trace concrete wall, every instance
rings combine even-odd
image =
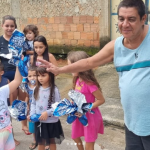
[[[38,26],[40,33],[46,37],[49,45],[69,45],[88,46],[92,46],[99,47],[99,43],[100,39],[104,36],[110,36],[110,19],[109,13],[110,15],[109,8],[110,10],[109,1],[110,0],[60,0],[7,0],[0,0],[0,18],[5,15],[10,14],[16,17],[17,21],[18,29],[21,30],[28,24],[34,24]],[[0,29],[0,35],[2,32]]]

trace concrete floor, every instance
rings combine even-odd
[[[115,126],[105,126],[105,134],[103,135],[99,135],[95,145],[95,150],[123,150],[125,149],[124,135],[124,130],[120,128],[116,128]],[[15,137],[19,142],[20,140],[20,146],[19,144],[16,148],[16,150],[27,150],[30,148],[28,148],[30,144],[32,141],[32,135],[25,135],[23,131],[21,129],[21,123],[14,120],[13,121],[13,127],[14,129]],[[75,146],[74,142],[71,138],[71,125],[66,124],[66,116],[60,118],[63,128],[65,136],[65,140],[61,143],[63,144],[57,146],[57,150],[77,150],[76,146]],[[102,149],[101,146],[105,147]],[[37,149],[38,148],[34,149],[37,150]],[[84,142],[84,139],[83,140]]]

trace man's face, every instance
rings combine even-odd
[[[130,39],[131,39],[138,36],[140,34],[142,27],[144,24],[146,19],[146,15],[145,14],[141,20],[140,17],[136,8],[132,7],[126,8],[127,7],[122,7],[119,9],[118,20],[118,25],[120,32],[125,38]]]

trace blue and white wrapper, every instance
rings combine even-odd
[[[68,96],[72,99],[70,100],[73,100],[78,107],[78,112],[83,113],[82,107],[83,103],[87,103],[86,100],[85,96],[81,93],[77,91],[73,90],[71,90],[68,92]]]
[[[18,64],[18,68],[20,73],[23,77],[27,77],[28,75],[28,69],[27,65],[28,59],[29,58],[27,54],[27,57],[26,55],[22,61],[21,58]]]
[[[30,120],[33,122],[39,122],[39,117],[42,115],[40,114],[34,114],[30,116]]]
[[[68,94],[71,99],[71,101],[65,98],[61,101],[60,101],[55,109],[54,108],[53,116],[59,117],[64,115],[68,115],[66,122],[69,124],[70,124],[77,119],[79,119],[79,121],[84,125],[82,126],[86,126],[88,125],[88,121],[86,115],[84,115],[88,112],[93,114],[95,112],[91,110],[93,105],[92,103],[87,103],[85,97],[82,93],[79,92],[74,90],[70,90]],[[75,113],[79,113],[83,116],[79,117],[75,116]]]
[[[13,118],[19,121],[26,120],[27,110],[27,103],[20,100],[14,100],[12,104],[12,106],[9,106],[9,110],[12,117]]]
[[[23,46],[25,41],[25,37],[24,34],[16,29],[15,29],[9,41],[8,45],[9,53],[13,54],[12,55],[12,57],[9,61],[9,63],[13,65],[18,66],[19,61],[21,58],[21,57],[23,50]]]
[[[27,40],[26,39],[23,45],[23,52],[25,52],[31,50],[32,50],[32,48],[29,44]]]
[[[59,103],[58,103],[57,107],[54,109],[53,116],[59,117],[65,115],[69,114],[73,112],[77,111],[77,109],[78,109],[76,104],[75,103],[71,103],[71,101],[65,98]],[[53,108],[53,105],[52,106]]]
[[[22,80],[22,82],[19,87],[22,91],[22,92],[26,92],[27,94],[28,90],[28,82],[29,82],[27,77],[24,77]]]

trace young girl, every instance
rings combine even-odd
[[[73,89],[74,89],[80,92],[85,95],[88,104],[89,103],[93,103],[92,110],[96,113],[92,114],[88,112],[87,111],[86,116],[88,119],[88,126],[86,126],[86,127],[81,124],[78,119],[75,120],[72,125],[72,138],[77,144],[78,149],[80,150],[84,150],[80,136],[84,136],[86,144],[85,145],[85,149],[88,150],[94,150],[94,145],[97,138],[98,134],[99,133],[103,134],[104,130],[103,124],[103,120],[99,109],[98,106],[99,106],[105,102],[103,95],[102,96],[101,90],[99,84],[96,79],[92,70],[89,70],[87,71],[76,73],[72,73],[73,77]],[[68,64],[70,64],[82,59],[88,58],[88,55],[83,51],[71,51],[73,52],[69,52],[67,59],[68,60]],[[81,114],[77,113],[76,112],[76,116],[81,117]]]
[[[17,68],[16,70],[15,77],[13,81],[6,85],[0,88],[0,149],[5,150],[14,150],[15,148],[15,144],[12,132],[12,128],[10,118],[10,114],[8,110],[7,98],[9,97],[9,94],[13,93],[18,87],[20,84],[22,80],[22,77],[19,72]]]
[[[48,52],[48,45],[45,37],[41,35],[42,36],[37,36],[34,40],[33,45],[34,43],[34,56],[31,57],[30,64],[35,66],[39,65],[39,61],[38,63],[37,59],[40,59],[38,58],[46,60],[48,61],[55,65],[57,65],[56,59],[55,58],[52,54]]]
[[[23,32],[25,35],[27,44],[30,46],[31,50],[26,50],[26,54],[31,55],[35,54],[34,53],[33,49],[34,51],[33,46],[33,42],[35,38],[36,37],[40,34],[39,33],[37,26],[30,24],[31,25],[27,25],[24,29]]]
[[[37,26],[31,24],[29,25],[28,25],[25,27],[23,31],[25,35],[26,39],[26,41],[25,41],[29,47],[32,49],[27,49],[27,50],[23,47],[25,51],[24,52],[23,54],[25,55],[29,55],[29,60],[30,62],[30,56],[34,54],[33,43],[33,42],[36,36],[37,37],[39,33]],[[26,135],[30,135],[31,133],[29,131],[27,124],[27,120],[23,120],[25,121],[22,121],[22,129],[25,133]],[[27,66],[28,64],[28,68],[30,65],[29,65],[30,63],[28,62]]]
[[[44,150],[45,148],[45,142],[47,146],[48,144],[50,149],[51,150],[56,150],[56,144],[60,144],[64,138],[64,136],[60,121],[58,117],[56,117],[52,116],[53,112],[53,108],[50,105],[54,103],[60,101],[60,97],[58,89],[55,85],[54,78],[54,74],[51,73],[46,71],[46,69],[41,67],[38,67],[37,70],[38,81],[36,87],[34,91],[34,95],[32,100],[31,107],[30,115],[37,114],[41,114],[40,119],[39,117],[40,122],[35,123],[35,133],[36,141],[38,144],[38,150]]]
[[[33,91],[36,85],[37,80],[36,69],[35,67],[29,67],[28,70],[28,79],[29,81],[27,90],[26,97],[25,101],[26,101],[29,107],[29,111],[30,109],[31,103],[32,101]],[[29,132],[33,134],[33,141],[31,145],[29,147],[30,150],[32,150],[36,148],[37,146],[36,139],[35,141],[35,136],[34,132],[35,132],[34,128],[34,124],[33,122],[29,122]]]

